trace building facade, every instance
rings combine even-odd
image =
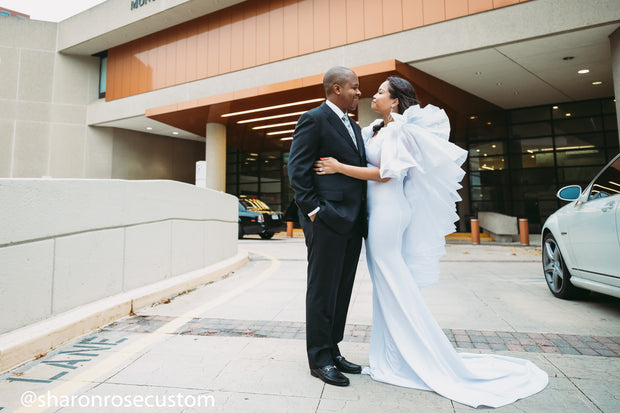
[[[363,99],[354,118],[362,127],[374,120],[369,101],[380,83],[392,74],[406,78],[414,85],[422,104],[433,104],[447,110],[452,126],[451,140],[469,151],[459,211],[461,230],[467,230],[468,218],[483,210],[528,218],[534,232],[560,204],[554,194],[563,184],[585,184],[619,149],[616,95],[620,89],[620,3],[616,0],[337,0],[191,0],[157,1],[110,0],[57,24],[0,16],[0,177],[167,179],[195,183],[197,161],[206,160],[206,186],[240,196],[256,196],[278,209],[286,209],[293,198],[285,172],[293,129],[300,114],[323,101],[322,74],[334,64],[352,67],[359,76]]]

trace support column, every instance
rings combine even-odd
[[[206,171],[206,187],[212,189],[225,192],[226,188],[226,125],[215,123],[207,123],[206,128],[206,142],[205,149]]]
[[[618,97],[620,97],[620,29],[618,29],[610,35],[611,62],[612,68],[612,75],[614,86],[614,92],[616,99],[616,114],[619,131],[620,129],[620,102],[618,102]]]
[[[371,104],[372,98],[364,98],[359,100],[358,107],[358,120],[360,127],[364,127],[369,125],[371,123],[376,119],[381,116],[375,112],[371,110]]]

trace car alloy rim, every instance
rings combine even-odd
[[[544,246],[543,261],[545,276],[548,284],[554,292],[559,292],[563,285],[564,277],[563,265],[560,250],[558,247],[556,242],[552,239],[547,239]]]

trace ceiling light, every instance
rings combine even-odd
[[[300,105],[317,102],[325,100],[325,98],[317,98],[313,99],[294,102],[278,105],[266,107],[259,108],[232,113],[222,114],[221,117],[228,117],[246,114],[276,109],[293,106]]]
[[[275,135],[285,134],[289,133],[293,133],[294,131],[294,129],[290,130],[287,130],[271,132],[267,133],[268,136]]]
[[[258,156],[258,154],[256,153],[250,153],[250,156]]]
[[[497,86],[501,86],[502,84],[502,82],[497,82],[496,84]]]
[[[566,117],[570,117],[573,115],[570,113],[566,113],[565,115]]]
[[[474,74],[478,76],[482,74],[482,72],[480,71],[476,71]]]
[[[559,107],[557,106],[553,106],[552,109],[555,110],[559,109]]]
[[[179,132],[175,131],[173,131],[172,134],[175,135],[179,135]]]
[[[265,117],[242,120],[241,120],[236,123],[240,124],[249,123],[262,121],[287,117],[298,115],[300,115],[306,112],[307,111],[301,111],[299,112],[287,113],[278,115],[274,115]]]
[[[151,130],[154,128],[150,127],[146,127],[146,130]]]
[[[492,145],[492,148],[496,148],[496,145]]]
[[[477,119],[477,116],[473,116],[473,115],[468,118],[471,120],[473,120]]]
[[[255,130],[265,129],[283,126],[287,126],[294,125],[298,122],[297,121],[293,121],[291,122],[286,122],[282,123],[265,125],[253,127],[252,129]]]
[[[591,85],[600,85],[604,83],[601,81],[595,81],[591,83],[593,84]]]
[[[490,122],[487,122],[487,125],[492,125],[492,122],[488,121]]]
[[[290,137],[281,138],[280,140],[283,141],[293,140],[293,137],[292,136]]]
[[[579,74],[586,74],[590,72],[589,69],[582,69],[577,72]]]

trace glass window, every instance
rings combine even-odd
[[[589,133],[591,134],[569,135],[564,135],[556,136],[555,141],[556,150],[586,149],[600,148],[605,146],[604,141],[604,135],[601,133]]]
[[[106,94],[107,71],[107,52],[104,53],[106,54],[100,56],[100,66],[99,89],[99,98],[104,98]]]
[[[554,121],[554,128],[555,134],[570,134],[603,131],[602,118],[600,117],[588,117],[590,118],[568,119],[558,120]]]
[[[556,154],[557,166],[576,166],[597,165],[605,164],[605,153],[603,149],[594,148],[592,149],[568,150],[558,150]]]
[[[548,184],[551,184],[555,182],[555,174],[553,168],[537,168],[535,169],[526,169],[519,171],[511,171],[511,184],[514,185]]]
[[[577,166],[573,167],[558,168],[558,189],[564,186],[571,185],[581,185],[583,190],[600,170],[600,166]]]
[[[540,136],[548,136],[552,134],[551,125],[549,122],[539,122],[535,123],[531,123],[512,125],[511,130],[511,136],[514,138],[522,138]]]
[[[511,146],[511,151],[514,153],[529,153],[531,154],[539,152],[553,152],[553,143],[551,137],[543,137],[545,138],[521,139],[511,140],[510,144]]]
[[[470,158],[470,171],[486,171],[501,170],[505,169],[506,165],[505,161],[505,157],[501,156],[490,156],[484,157],[474,157]]]
[[[618,130],[618,126],[617,119],[615,115],[607,115],[603,117],[604,126],[605,130]]]
[[[511,113],[511,119],[512,123],[522,123],[540,121],[549,120],[551,116],[550,107],[548,106],[542,106],[540,107],[529,108],[523,109],[513,110]]]
[[[603,99],[602,102],[602,110],[604,114],[616,114],[616,103],[615,99],[611,98],[607,98],[609,99]]]
[[[11,14],[9,12],[5,11],[0,11],[0,15],[3,16],[11,16]]]
[[[529,168],[554,167],[554,155],[553,151],[548,151],[544,152],[538,152],[530,153],[519,155],[513,155],[511,158],[511,169],[520,168]]]
[[[493,141],[489,142],[474,143],[470,145],[469,156],[486,156],[499,155],[505,153],[504,147],[504,143],[501,141]]]
[[[601,175],[597,178],[592,187],[589,199],[595,199],[618,195],[620,194],[620,157],[615,162],[605,169]]]
[[[552,110],[553,118],[556,119],[564,119],[568,117],[574,118],[579,117],[593,116],[600,117],[601,113],[601,107],[598,100],[594,100],[590,101],[565,103],[556,105],[559,108]]]

